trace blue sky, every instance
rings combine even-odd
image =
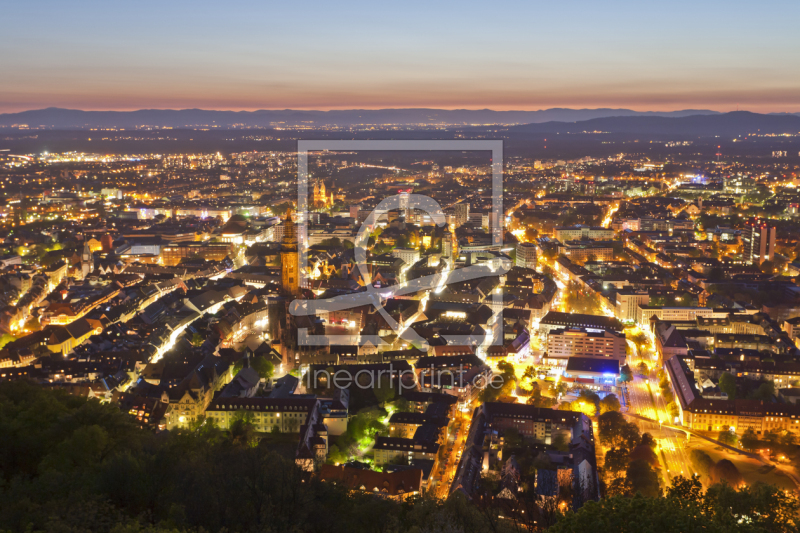
[[[696,108],[800,112],[800,1],[686,1],[660,2],[597,1],[523,2],[376,2],[160,1],[113,2],[29,0],[4,4],[0,48],[0,112],[54,106],[93,109],[176,108],[196,107],[222,109],[295,108],[318,109],[404,107],[535,109],[554,107],[622,107],[658,110]]]

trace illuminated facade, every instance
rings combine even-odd
[[[334,202],[334,196],[332,192],[328,194],[324,182],[321,181],[315,182],[313,190],[312,204],[314,208],[322,208],[331,207]]]
[[[743,252],[746,259],[752,263],[759,265],[765,261],[772,261],[774,258],[776,235],[776,227],[769,225],[766,221],[760,220],[751,220],[747,224],[742,233],[744,248]]]
[[[287,212],[283,225],[284,229],[282,241],[281,260],[281,275],[282,287],[288,292],[293,295],[299,293],[299,261],[297,232],[295,223],[292,219],[292,211],[290,207]]]

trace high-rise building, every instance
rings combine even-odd
[[[399,207],[401,210],[405,210],[409,209],[410,199],[410,194],[408,190],[400,190],[399,193]]]
[[[283,224],[284,228],[281,245],[281,279],[283,289],[293,295],[299,294],[299,261],[297,231],[295,223],[292,218],[292,209],[288,208],[286,216]]]
[[[468,221],[469,217],[469,204],[463,203],[459,203],[454,205],[455,223],[455,227],[460,227]]]
[[[774,253],[776,237],[776,230],[775,226],[771,226],[767,221],[758,219],[753,219],[748,221],[742,235],[744,247],[743,252],[744,257],[752,263],[759,265],[767,260],[772,261],[774,258]]]
[[[532,243],[519,242],[516,247],[516,260],[515,262],[516,266],[523,268],[535,269],[537,261],[537,257],[536,246]]]
[[[449,259],[453,257],[453,237],[450,231],[444,231],[442,238],[442,257]]]

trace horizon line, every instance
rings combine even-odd
[[[248,113],[263,111],[290,111],[321,112],[325,113],[340,111],[411,111],[415,110],[434,111],[485,111],[501,113],[528,113],[558,110],[581,111],[629,111],[639,113],[671,113],[692,111],[717,113],[746,112],[758,114],[796,114],[796,112],[787,111],[759,112],[741,108],[723,111],[718,109],[689,107],[664,110],[654,109],[639,109],[628,107],[552,107],[532,109],[500,109],[488,107],[344,107],[321,108],[317,107],[296,107],[270,108],[266,107],[240,108],[166,107],[114,108],[87,108],[49,106],[24,109],[19,111],[1,111],[0,115],[16,114],[29,112],[55,110],[64,111],[95,112],[112,112],[127,113],[141,111],[202,111],[225,112],[241,112]]]

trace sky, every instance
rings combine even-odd
[[[263,109],[334,109],[424,107],[455,109],[535,110],[556,107],[589,108],[607,107],[665,111],[681,109],[748,110],[759,112],[800,112],[800,1],[705,0],[660,2],[608,0],[409,2],[236,1],[176,0],[118,2],[74,0],[5,1],[0,10],[0,113],[55,106],[91,110],[129,110],[146,108]]]

